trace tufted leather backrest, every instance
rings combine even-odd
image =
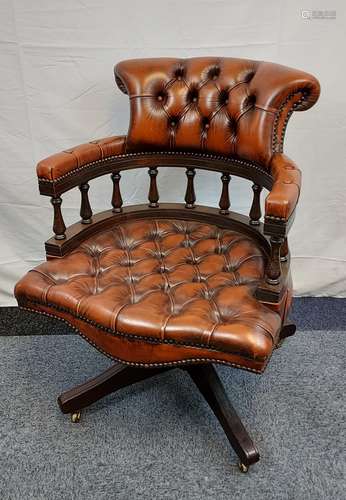
[[[125,60],[116,65],[115,72],[116,81],[120,89],[129,96],[131,107],[131,116],[126,145],[126,152],[155,151],[197,151],[241,158],[268,166],[274,152],[282,151],[284,133],[288,119],[293,110],[306,110],[315,103],[319,95],[319,83],[312,75],[276,64],[242,59],[206,57],[202,58],[180,59],[166,58]]]

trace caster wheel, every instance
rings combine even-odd
[[[71,415],[71,420],[73,423],[77,423],[80,422],[81,414],[80,412],[76,412],[72,414]]]
[[[247,473],[249,469],[249,466],[246,465],[241,462],[238,462],[238,466],[241,472],[243,473]]]

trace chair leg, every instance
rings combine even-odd
[[[296,331],[296,325],[291,322],[286,322],[282,328],[280,332],[279,339],[278,344],[277,342],[276,348],[280,348],[286,338],[294,335]]]
[[[221,381],[213,365],[209,364],[207,365],[191,365],[185,368],[217,417],[230,443],[240,460],[239,467],[242,472],[247,472],[249,466],[259,460],[259,452],[248,434],[236,412],[229,400]]]
[[[71,413],[73,422],[78,422],[80,418],[80,410],[90,405],[105,396],[122,388],[153,376],[167,370],[167,368],[140,368],[128,366],[118,363],[116,363],[101,374],[90,380],[61,394],[58,398],[58,403],[63,413]]]

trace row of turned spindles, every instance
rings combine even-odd
[[[280,265],[280,261],[284,260],[288,253],[287,244],[287,240],[278,238],[271,237],[271,256],[267,271],[267,279],[269,283],[276,284],[279,279],[281,271]],[[51,199],[54,210],[54,217],[53,230],[55,235],[55,239],[62,240],[66,238],[66,229],[61,210],[62,198],[57,196]],[[92,211],[88,195],[89,187],[88,182],[80,184],[81,200],[80,215],[82,224],[88,224],[92,222]],[[219,204],[219,212],[223,215],[227,215],[231,206],[229,188],[231,177],[228,172],[223,172],[221,176],[222,188]],[[261,216],[260,198],[262,187],[257,184],[253,184],[252,188],[253,192],[253,199],[249,214],[249,223],[252,225],[259,225]],[[148,171],[150,182],[148,197],[150,209],[159,207],[159,194],[157,184],[157,178],[158,172],[157,167],[150,167]],[[194,184],[195,173],[195,168],[186,168],[187,184],[185,195],[185,207],[188,209],[194,209],[196,198]],[[120,189],[120,183],[121,175],[119,171],[116,171],[111,174],[113,185],[112,202],[113,212],[118,213],[122,211],[123,202]]]

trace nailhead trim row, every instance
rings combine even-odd
[[[281,217],[270,215],[266,215],[265,218],[265,220],[270,220],[283,222],[287,222],[287,219],[283,217]]]
[[[143,152],[129,153],[110,156],[104,159],[95,160],[95,161],[87,163],[60,176],[55,179],[48,179],[40,177],[38,179],[40,183],[57,183],[61,180],[83,170],[86,170],[93,165],[102,163],[103,164],[118,158],[122,159],[136,157],[144,155],[181,155],[191,157],[212,159],[213,160],[220,160],[231,163],[242,165],[253,168],[258,171],[267,175],[271,173],[257,165],[247,161],[235,158],[230,158],[220,155],[213,155],[205,153],[197,153],[181,151],[154,151],[152,152]]]
[[[20,309],[56,319],[65,323],[70,327],[91,345],[108,358],[127,365],[146,368],[170,366],[178,366],[192,364],[199,364],[208,362],[221,364],[241,369],[258,374],[262,374],[264,371],[270,358],[268,357],[267,361],[262,370],[258,370],[222,360],[210,358],[193,358],[177,361],[166,361],[158,363],[134,362],[127,361],[109,354],[106,352],[81,332],[67,320],[53,314],[20,305]]]
[[[293,113],[308,97],[308,92],[303,90],[298,90],[300,91],[293,92],[289,94],[278,110],[274,122],[274,131],[272,145],[272,152],[283,152],[283,146],[285,134],[288,122],[290,118]],[[302,93],[300,100],[293,104],[286,117],[284,123],[281,136],[280,143],[278,143],[278,126],[282,112],[284,111],[290,100],[300,93]],[[277,146],[279,147],[278,151],[276,150]]]
[[[34,305],[42,306],[46,306],[61,312],[70,314],[78,319],[109,334],[116,336],[127,338],[131,340],[137,340],[155,344],[171,344],[184,347],[192,347],[211,350],[217,352],[221,352],[227,354],[237,354],[248,360],[253,361],[253,358],[247,358],[244,354],[235,352],[231,353],[227,351],[217,348],[209,344],[209,345],[200,343],[196,344],[192,342],[182,342],[172,339],[159,339],[152,337],[145,337],[137,335],[118,332],[99,324],[92,320],[81,315],[75,314],[71,311],[66,308],[58,307],[54,304],[47,303],[45,304],[38,301],[29,301]],[[272,336],[265,335],[272,340],[272,344],[275,344]]]

